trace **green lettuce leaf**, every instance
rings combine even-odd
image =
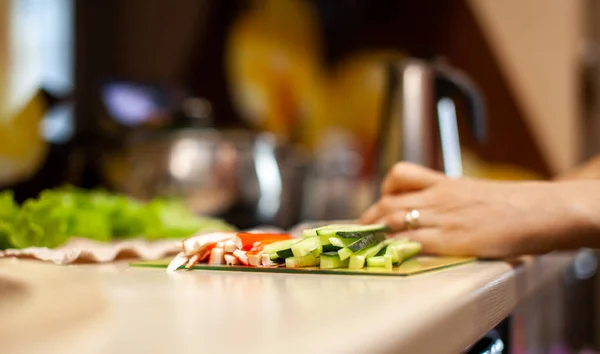
[[[31,246],[52,248],[62,245],[69,237],[68,230],[69,220],[72,213],[72,209],[67,202],[58,199],[50,198],[41,198],[37,200],[27,200],[17,214],[13,223],[13,231],[10,236],[10,240],[12,245],[17,248],[23,248]]]
[[[12,248],[12,245],[10,239],[10,235],[12,234],[14,229],[12,223],[19,209],[14,199],[13,192],[11,191],[0,192],[0,249]]]
[[[71,237],[83,237],[100,241],[108,242],[114,239],[140,237],[152,240],[163,238],[184,238],[200,231],[219,231],[234,230],[233,227],[219,220],[195,215],[179,201],[158,199],[145,204],[122,195],[100,190],[89,191],[68,186],[41,192],[37,199],[27,200],[20,209],[15,202],[11,192],[0,193],[0,250],[10,247],[23,248],[32,246],[53,248],[62,245]]]
[[[144,236],[149,239],[170,238],[182,238],[190,236],[199,231],[230,230],[232,229],[224,223],[219,223],[211,219],[198,217],[194,214],[180,202],[169,200],[162,200],[158,199],[151,202],[144,206]]]

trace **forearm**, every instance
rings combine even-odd
[[[558,181],[581,180],[588,179],[600,179],[600,155],[589,160],[583,164],[568,172],[557,176],[554,179]]]
[[[560,200],[555,201],[563,205],[561,212],[562,216],[549,223],[549,234],[552,239],[548,240],[550,244],[548,246],[553,249],[575,249],[583,247],[596,248],[600,248],[600,181],[585,181],[571,181],[557,182],[556,187],[560,189],[558,195]]]

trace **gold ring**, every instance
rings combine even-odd
[[[407,230],[415,229],[419,227],[420,225],[420,213],[417,209],[412,209],[405,214],[405,226]]]

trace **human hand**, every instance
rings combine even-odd
[[[362,223],[385,223],[394,231],[422,243],[425,252],[446,255],[477,256],[494,258],[526,254],[543,253],[559,248],[570,248],[574,243],[565,236],[583,231],[586,226],[573,204],[572,197],[581,194],[573,192],[579,190],[572,185],[548,182],[497,182],[469,179],[451,179],[440,173],[412,164],[398,163],[382,182],[382,198],[364,213],[361,219]],[[406,212],[414,209],[420,212],[419,225],[417,229],[406,230],[405,223]]]

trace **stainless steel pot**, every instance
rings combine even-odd
[[[209,129],[184,129],[168,132],[146,133],[131,137],[123,150],[106,155],[103,161],[104,175],[113,187],[141,199],[147,199],[158,196],[183,198],[194,211],[201,214],[220,216],[242,228],[263,224],[287,228],[299,222],[303,198],[303,185],[306,166],[306,159],[299,149],[283,143],[270,134],[238,130],[220,131]]]

